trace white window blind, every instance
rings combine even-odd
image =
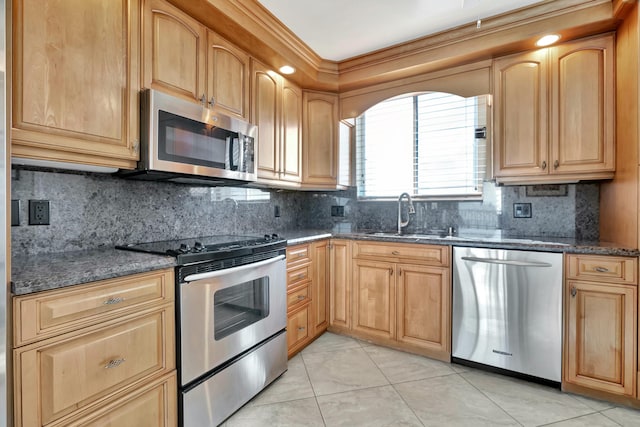
[[[481,196],[486,170],[486,138],[476,138],[475,131],[486,127],[486,96],[467,98],[445,93],[432,92],[413,96],[400,97],[382,102],[369,109],[357,120],[356,137],[358,192],[360,198],[381,198],[396,197],[405,190],[414,196],[449,198]]]

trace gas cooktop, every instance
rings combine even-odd
[[[286,240],[275,234],[265,234],[264,236],[226,235],[219,235],[171,240],[138,243],[116,246],[117,249],[121,249],[161,255],[168,255],[176,257],[178,264],[183,265],[196,262],[219,260],[286,248]]]

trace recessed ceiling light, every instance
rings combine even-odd
[[[295,68],[292,67],[288,65],[286,65],[281,67],[280,66],[279,71],[283,74],[292,74],[295,72]]]
[[[560,36],[555,34],[550,34],[552,35],[546,35],[540,38],[536,43],[537,46],[547,46],[552,44],[556,42],[560,39]]]

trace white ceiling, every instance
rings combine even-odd
[[[540,2],[540,0],[257,0],[292,31],[322,58],[330,60],[339,61],[421,37],[529,5]]]

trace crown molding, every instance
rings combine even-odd
[[[167,0],[275,70],[285,64],[295,67],[297,72],[286,77],[303,88],[336,92],[343,92],[492,58],[519,51],[535,49],[533,42],[543,32],[560,32],[564,41],[615,29],[620,19],[616,14],[624,13],[636,0],[549,0],[492,17],[484,18],[480,30],[474,23],[338,62],[323,59],[256,0]]]

